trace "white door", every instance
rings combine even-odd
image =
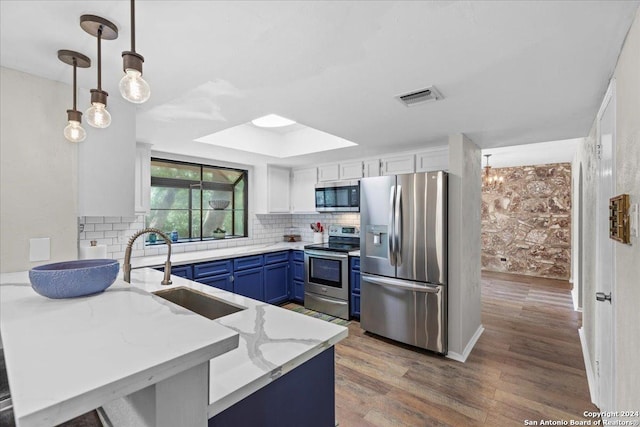
[[[589,298],[596,298],[595,307],[595,322],[596,326],[595,349],[596,357],[595,368],[597,399],[596,405],[603,411],[611,411],[615,410],[614,381],[614,367],[615,329],[613,321],[613,314],[616,306],[615,283],[615,250],[614,241],[609,238],[609,199],[615,195],[614,167],[615,139],[615,82],[613,79],[598,115],[598,149],[599,153],[597,206],[596,211],[597,230],[596,295],[585,296]]]

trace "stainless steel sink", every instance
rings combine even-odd
[[[171,289],[161,290],[153,293],[156,295],[212,320],[216,319],[244,310],[245,308],[222,300],[198,291],[185,287],[177,287]]]

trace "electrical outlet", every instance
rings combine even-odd
[[[638,204],[636,203],[630,206],[629,214],[630,228],[630,237],[638,237],[639,233],[638,226],[639,216],[639,212]]]

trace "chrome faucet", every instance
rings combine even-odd
[[[123,271],[124,275],[124,281],[130,283],[131,263],[131,254],[134,241],[140,236],[147,233],[156,233],[165,240],[168,250],[164,270],[164,278],[161,283],[163,285],[170,285],[172,282],[170,278],[171,272],[171,264],[170,260],[171,254],[171,241],[167,235],[158,229],[152,228],[146,228],[135,233],[129,240],[125,252]]]

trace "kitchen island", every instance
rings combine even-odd
[[[16,419],[20,425],[54,425],[102,405],[115,425],[137,423],[152,425],[171,425],[163,417],[177,416],[200,405],[210,423],[233,412],[234,407],[260,395],[259,391],[268,386],[286,383],[277,379],[296,378],[296,371],[312,375],[315,361],[322,361],[320,366],[331,366],[331,371],[324,373],[333,388],[333,345],[348,335],[346,328],[174,276],[172,286],[160,286],[163,273],[147,268],[132,271],[131,285],[119,280],[102,294],[69,300],[48,300],[31,290],[26,272],[0,275],[1,328]],[[216,320],[207,319],[149,293],[158,290],[183,286],[247,308]],[[187,372],[173,382],[178,388],[194,379],[199,385],[190,391],[179,393],[153,385],[180,376],[180,372]],[[194,399],[195,391],[202,383],[207,389]],[[151,406],[149,395],[164,398]],[[140,416],[139,407],[145,408],[149,414]],[[200,416],[192,425],[204,425]],[[294,381],[299,385],[304,382],[304,375]],[[204,360],[207,370],[199,368]]]

